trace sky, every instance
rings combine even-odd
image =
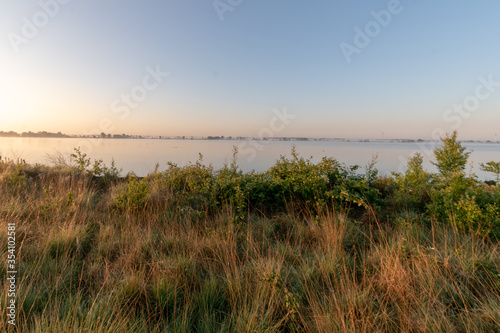
[[[336,0],[162,0],[139,1],[123,0],[42,0],[38,1],[1,1],[0,9],[0,130],[61,132],[71,134],[121,134],[179,136],[282,136],[379,139],[386,138],[431,139],[457,129],[461,139],[498,140],[500,117],[500,46],[498,42],[500,2],[484,0],[471,1],[375,0],[370,1]]]

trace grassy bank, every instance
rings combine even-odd
[[[268,171],[261,173],[242,173],[235,162],[216,172],[201,161],[184,167],[174,165],[141,179],[133,176],[120,177],[117,170],[76,151],[71,166],[41,166],[0,162],[0,257],[7,261],[7,223],[16,222],[17,260],[17,330],[24,332],[161,332],[166,331],[311,332],[422,331],[493,332],[500,328],[500,256],[498,242],[500,222],[500,191],[498,186],[485,184],[463,173],[460,160],[440,164],[440,174],[430,174],[423,170],[421,155],[411,157],[407,173],[384,178],[378,176],[374,163],[370,163],[362,173],[331,158],[315,164],[292,153],[290,158],[283,157]],[[0,283],[2,287],[0,327],[8,329],[6,266],[0,265]],[[453,150],[443,141],[443,152],[449,158]]]

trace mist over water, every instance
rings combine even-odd
[[[368,142],[298,141],[269,141],[265,142],[234,140],[169,140],[147,139],[105,139],[90,145],[89,140],[73,138],[0,138],[0,156],[15,159],[24,159],[28,163],[50,164],[49,154],[59,152],[68,157],[76,147],[82,146],[83,152],[87,152],[91,159],[102,159],[108,166],[113,158],[118,167],[123,169],[123,174],[133,171],[139,176],[145,176],[154,170],[158,162],[160,171],[165,170],[169,161],[180,166],[196,162],[202,153],[204,164],[211,164],[217,170],[227,163],[231,163],[234,146],[239,147],[238,164],[243,171],[264,171],[271,167],[281,155],[289,156],[294,144],[300,157],[311,158],[313,162],[319,162],[323,156],[332,157],[342,163],[349,165],[361,165],[360,172],[364,172],[364,166],[368,164],[374,156],[378,156],[376,167],[381,175],[405,171],[407,158],[420,151],[424,157],[424,168],[432,172],[438,171],[430,162],[434,160],[432,149],[439,143],[431,142],[416,143]],[[482,180],[493,179],[493,175],[482,172],[478,165],[492,160],[500,162],[500,144],[486,143],[462,143],[467,149],[472,151],[466,171],[467,174],[474,173]],[[87,145],[81,144],[87,141]]]

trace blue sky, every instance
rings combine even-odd
[[[2,115],[0,130],[31,131],[47,130],[78,134],[102,132],[161,135],[195,135],[256,136],[264,128],[268,128],[277,110],[284,110],[295,117],[272,133],[277,136],[340,137],[355,138],[430,138],[437,133],[458,130],[462,139],[496,139],[500,122],[500,47],[498,42],[500,2],[481,0],[473,2],[400,0],[381,1],[227,0],[104,1],[90,0],[43,0],[30,2],[12,1],[0,3],[0,111]],[[135,90],[141,97],[128,104],[121,99]],[[165,74],[156,82],[145,78],[156,69]],[[341,46],[348,44],[358,50],[346,57]],[[355,44],[360,30],[369,44]],[[126,112],[115,112],[117,105],[127,108]],[[144,78],[153,88],[144,90]]]

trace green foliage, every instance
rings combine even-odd
[[[359,207],[368,208],[370,202],[377,205],[379,197],[379,190],[369,185],[375,181],[378,170],[374,169],[375,159],[367,167],[367,175],[356,175],[357,166],[345,167],[334,159],[324,157],[318,164],[313,164],[310,159],[299,157],[293,146],[290,160],[283,156],[266,172],[271,176],[273,184],[278,190],[276,199],[281,202],[294,200],[299,204],[314,210],[319,210],[332,203],[344,206],[349,206],[353,204]]]
[[[40,215],[46,219],[50,219],[56,212],[60,204],[60,203],[57,199],[53,194],[54,190],[50,187],[45,189],[44,190],[44,199],[42,203],[39,207],[39,211]]]
[[[500,182],[500,162],[498,162],[490,161],[485,164],[481,163],[480,166],[482,171],[489,172],[494,174],[496,178],[496,183]]]
[[[86,171],[90,165],[92,163],[91,162],[90,158],[87,158],[87,154],[82,152],[80,147],[76,148],[74,148],[74,152],[70,155],[77,167],[82,173]]]
[[[298,203],[307,205],[312,207],[325,205],[328,199],[327,197],[320,195],[328,191],[328,176],[327,163],[333,165],[336,161],[324,161],[325,163],[318,167],[312,163],[310,159],[306,159],[299,157],[294,146],[291,153],[292,157],[291,160],[282,155],[273,167],[269,168],[268,173],[272,180],[274,186],[279,188],[276,199],[280,202],[294,200]]]
[[[500,206],[478,202],[477,198],[466,195],[453,205],[454,211],[453,218],[458,228],[483,237],[491,234],[495,227],[497,228],[500,224]]]
[[[377,155],[365,166],[365,173],[361,173],[359,165],[347,166],[330,157],[324,157],[318,162],[299,156],[296,147],[292,148],[290,157],[281,156],[271,168],[264,172],[243,173],[237,164],[238,150],[234,148],[232,161],[216,171],[209,165],[204,164],[202,154],[196,162],[182,167],[170,162],[165,172],[158,172],[158,166],[153,174],[143,179],[128,177],[126,184],[113,163],[109,168],[100,160],[91,161],[78,147],[72,157],[78,170],[93,180],[107,184],[122,183],[113,203],[116,208],[136,213],[150,211],[181,214],[184,219],[199,221],[222,214],[230,221],[240,224],[248,221],[251,213],[306,212],[316,218],[332,208],[344,211],[356,220],[369,221],[374,217],[383,220],[390,219],[392,215],[403,212],[421,215],[423,222],[433,218],[443,223],[450,223],[462,230],[482,236],[498,237],[500,225],[498,214],[500,203],[498,186],[486,186],[473,177],[466,177],[464,170],[469,154],[457,139],[457,132],[442,139],[443,145],[435,149],[436,165],[441,173],[432,174],[423,169],[423,156],[419,153],[409,158],[407,171],[403,174],[394,174],[390,177],[380,177],[376,168]],[[47,192],[44,201],[39,207],[39,215],[47,219],[59,211],[72,217],[76,209],[74,191],[56,197]],[[4,167],[3,182],[12,193],[27,193],[30,181],[22,165]],[[500,163],[492,161],[481,165],[483,170],[496,173]],[[104,191],[111,187],[104,185]]]
[[[4,179],[7,186],[9,192],[13,194],[20,194],[27,191],[29,186],[29,180],[25,174],[23,166],[18,164],[18,165],[11,164],[10,167],[12,171],[8,172]]]
[[[237,147],[233,147],[233,158],[230,165],[225,164],[223,168],[215,173],[213,178],[212,189],[213,196],[217,200],[211,205],[216,207],[219,205],[230,207],[234,213],[233,219],[237,222],[242,222],[246,221],[248,211],[247,210],[247,202],[248,192],[245,191],[244,186],[243,173],[239,168],[237,164],[237,156],[238,152]]]
[[[16,244],[20,245],[17,266],[19,288],[16,300],[18,332],[211,332],[256,331],[288,332],[401,331],[447,331],[496,332],[500,323],[500,261],[497,242],[500,235],[500,187],[488,185],[459,171],[433,175],[423,169],[423,157],[419,153],[409,159],[407,172],[386,177],[379,177],[374,158],[361,174],[359,166],[346,166],[329,157],[317,162],[301,158],[293,148],[291,157],[281,157],[269,171],[244,173],[238,167],[236,149],[232,161],[216,171],[200,161],[186,166],[169,165],[166,171],[140,178],[133,176],[118,178],[112,186],[95,189],[86,179],[103,173],[81,154],[83,169],[75,175],[74,168],[69,174],[56,168],[0,165],[0,222],[16,222]],[[7,328],[6,298],[0,301],[0,327]],[[0,287],[8,289],[7,266],[0,268]],[[378,209],[377,224],[361,218]],[[0,243],[7,243],[7,227],[0,231]],[[85,202],[98,198],[99,203],[86,210]]]
[[[436,161],[432,163],[437,167],[439,171],[443,176],[447,176],[453,173],[461,173],[464,171],[470,152],[465,152],[466,148],[462,146],[460,142],[457,141],[457,131],[455,130],[452,135],[447,135],[441,139],[443,146],[435,149],[434,154]]]
[[[186,217],[198,219],[203,217],[206,211],[215,206],[215,199],[212,195],[213,173],[213,168],[203,164],[203,157],[200,153],[200,158],[195,164],[191,164],[181,167],[173,163],[168,163],[168,168],[163,173],[159,174],[158,179],[161,188],[172,193],[172,200],[169,204],[177,211],[189,214]]]
[[[377,162],[378,158],[377,154],[373,156],[371,161],[366,165],[365,170],[365,177],[369,186],[373,185],[376,180],[377,180],[378,176],[378,170],[375,166]]]
[[[268,171],[260,173],[253,172],[244,174],[237,164],[237,150],[235,147],[232,162],[215,172],[211,166],[205,166],[202,155],[197,162],[181,167],[170,162],[166,171],[149,176],[139,184],[134,179],[130,181],[126,190],[116,198],[116,207],[137,210],[146,202],[153,187],[157,197],[164,193],[164,201],[159,201],[154,205],[164,205],[164,209],[182,212],[188,218],[199,219],[222,212],[229,212],[228,216],[235,222],[240,223],[247,221],[249,212],[253,210],[264,212],[284,211],[290,208],[307,211],[311,210],[318,213],[333,205],[354,206],[367,209],[373,206],[381,209],[383,202],[379,190],[374,185],[378,182],[377,171],[374,167],[375,159],[368,166],[366,175],[355,174],[358,166],[346,167],[331,158],[324,158],[318,163],[312,163],[310,159],[304,159],[292,148],[291,159],[283,156]]]
[[[70,155],[75,163],[77,168],[80,172],[88,175],[92,177],[99,177],[104,180],[104,182],[116,181],[120,175],[121,170],[116,167],[114,159],[109,167],[105,165],[102,159],[91,161],[91,159],[87,157],[87,154],[82,152],[80,147],[74,149],[74,153]]]
[[[130,177],[125,191],[116,197],[115,203],[117,208],[122,209],[126,209],[133,212],[138,212],[143,210],[147,207],[148,195],[150,193],[151,189],[146,178],[139,180],[135,177]]]
[[[68,194],[66,202],[66,206],[69,207],[70,207],[75,204],[75,202],[74,195],[72,191],[69,191]]]
[[[472,178],[465,177],[460,173],[454,173],[445,178],[436,178],[435,183],[431,189],[431,201],[428,205],[429,212],[436,217],[439,221],[446,222],[456,225],[459,229],[483,236],[500,237],[500,196],[497,189],[490,189],[487,185]]]
[[[395,206],[401,209],[407,209],[422,212],[425,210],[425,205],[429,202],[431,186],[431,175],[423,169],[423,157],[421,153],[417,152],[414,156],[410,157],[405,175],[395,174],[394,177],[395,186],[397,189],[393,197],[393,202]]]
[[[405,185],[409,187],[417,187],[423,183],[428,182],[429,178],[428,173],[424,171],[423,166],[423,155],[418,151],[415,155],[410,158],[408,162],[408,166],[407,170],[405,174]]]
[[[279,273],[273,272],[272,273],[263,277],[263,280],[269,283],[271,287],[277,291],[280,301],[282,307],[283,314],[282,312],[283,319],[280,321],[283,329],[288,331],[297,332],[301,331],[300,326],[299,314],[300,308],[300,304],[299,299],[287,286],[282,276]]]

